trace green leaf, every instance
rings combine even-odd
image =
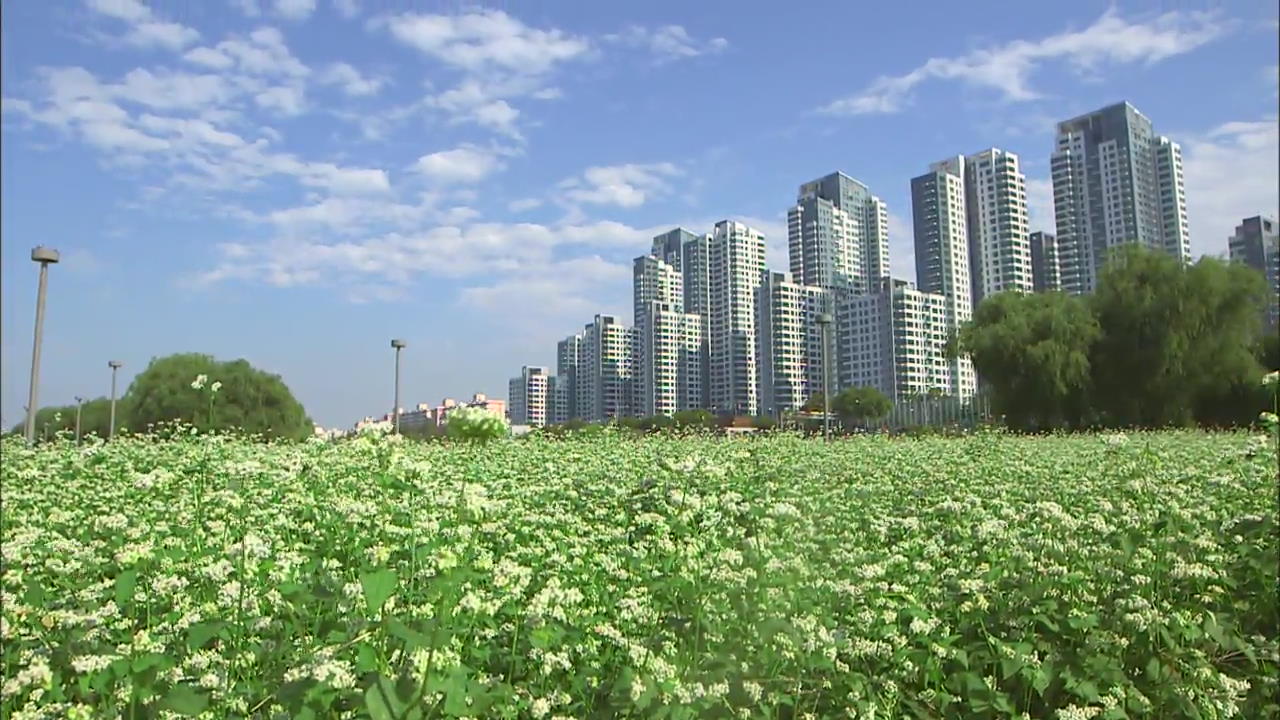
[[[1051,681],[1050,675],[1042,668],[1037,668],[1031,683],[1033,688],[1039,696],[1043,696]]]
[[[379,570],[363,574],[360,579],[368,611],[370,615],[378,613],[386,602],[396,590],[398,583],[398,577],[395,572],[389,569],[384,568]]]
[[[357,645],[357,651],[356,670],[362,673],[374,670],[377,666],[377,657],[373,648],[367,643],[362,642]]]
[[[401,706],[393,683],[385,677],[379,676],[377,681],[365,691],[365,706],[372,720],[393,720],[400,714]]]
[[[147,653],[135,659],[132,664],[132,671],[135,673],[141,673],[153,667],[158,666],[170,660],[167,656],[157,653]]]
[[[430,644],[426,636],[419,632],[411,628],[398,618],[394,617],[387,618],[387,626],[391,635],[405,642],[406,648],[409,652],[421,647],[428,647]]]
[[[23,604],[33,608],[43,608],[45,597],[45,592],[43,587],[36,575],[28,576],[26,593],[25,591],[23,598]]]
[[[207,696],[199,693],[189,685],[175,685],[167,694],[162,704],[165,708],[182,715],[189,716],[197,716],[207,708],[209,701]]]
[[[188,629],[187,640],[188,648],[192,650],[197,650],[203,647],[215,636],[222,630],[226,623],[218,621],[213,622],[201,623],[193,625]]]
[[[1161,664],[1158,658],[1152,657],[1145,666],[1145,671],[1148,678],[1153,681],[1158,681],[1161,676]]]
[[[115,583],[115,602],[118,607],[123,608],[132,603],[137,581],[137,570],[128,570],[117,576]]]

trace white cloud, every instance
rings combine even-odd
[[[226,126],[240,117],[232,104],[238,97],[288,111],[296,110],[300,99],[288,88],[273,94],[273,87],[249,97],[242,94],[254,87],[225,82],[219,76],[133,70],[118,83],[104,83],[82,67],[41,69],[42,95],[31,99],[5,99],[6,112],[55,128],[102,152],[111,161],[137,162],[143,155],[154,154],[155,166],[169,171],[171,183],[208,190],[242,192],[259,186],[264,179],[275,175],[292,178],[305,187],[322,189],[333,195],[383,194],[391,189],[386,171],[375,168],[344,167],[324,162],[307,162],[290,154],[270,151],[268,138],[246,140]],[[257,131],[278,141],[280,135],[267,127]],[[142,108],[135,116],[127,107],[136,105]],[[183,110],[183,117],[164,114]]]
[[[305,20],[313,13],[316,8],[316,0],[274,0],[274,10],[276,14],[289,20]]]
[[[279,30],[269,27],[261,27],[254,30],[246,38],[236,37],[222,41],[212,48],[197,48],[185,54],[184,59],[191,62],[221,69],[229,68],[233,63],[241,72],[251,75],[272,76],[285,76],[299,78],[307,76],[311,71],[290,52]]]
[[[152,15],[151,10],[139,0],[88,0],[87,6],[96,12],[128,22],[133,23],[141,22],[150,19]]]
[[[270,87],[255,95],[255,101],[259,107],[274,111],[285,116],[295,116],[301,114],[305,107],[305,90],[300,86],[292,85]]]
[[[510,202],[507,207],[510,212],[521,212],[537,208],[543,205],[543,200],[536,198],[522,198]]]
[[[632,164],[590,167],[581,176],[567,179],[558,184],[564,199],[573,203],[611,205],[627,208],[639,207],[651,198],[665,194],[670,190],[665,178],[681,175],[681,170],[671,163],[664,162],[652,164]]]
[[[928,79],[957,80],[971,85],[997,90],[1007,101],[1025,101],[1041,97],[1030,85],[1031,75],[1048,61],[1062,61],[1079,71],[1092,71],[1105,64],[1144,63],[1148,65],[1195,49],[1221,36],[1226,30],[1226,25],[1211,14],[1172,11],[1145,22],[1130,22],[1120,17],[1112,7],[1087,28],[1057,34],[1034,41],[1020,40],[954,57],[934,57],[905,75],[879,77],[861,93],[831,103],[820,110],[835,115],[852,115],[899,112],[910,102],[912,90]]]
[[[896,213],[888,212],[889,249],[890,255],[890,272],[891,276],[909,280],[914,282],[916,276],[915,265],[915,257],[914,234],[911,222]]]
[[[231,0],[231,4],[236,7],[244,14],[249,17],[257,17],[262,13],[256,0]]]
[[[220,264],[199,278],[206,283],[236,280],[280,286],[359,283],[377,280],[403,284],[420,275],[457,278],[480,276],[487,278],[522,273],[572,258],[555,256],[585,248],[622,246],[643,253],[651,237],[665,228],[638,229],[614,222],[551,226],[531,223],[497,223],[445,224],[418,231],[393,231],[357,239],[326,242],[304,229],[328,222],[292,217],[272,221],[302,231],[278,236],[261,243],[236,242],[219,246]],[[335,206],[316,214],[338,214],[345,212]]]
[[[376,24],[385,25],[396,40],[455,67],[471,72],[498,70],[518,74],[537,75],[549,72],[559,63],[576,58],[587,52],[589,46],[585,40],[569,35],[557,29],[545,30],[533,28],[499,10],[480,10],[458,15],[403,14],[379,20]]]
[[[353,18],[359,14],[360,10],[359,4],[357,0],[334,0],[334,7],[342,17],[349,19]]]
[[[702,55],[720,53],[727,49],[729,43],[724,37],[716,37],[706,41],[699,41],[690,36],[686,29],[679,25],[668,25],[656,28],[649,28],[633,25],[622,33],[604,36],[603,41],[647,49],[659,63]]]
[[[345,62],[337,62],[329,66],[317,79],[322,83],[340,86],[347,96],[370,96],[378,93],[384,83],[383,79],[363,76],[357,69]]]
[[[231,57],[220,51],[206,47],[199,47],[189,51],[183,56],[186,61],[216,69],[224,70],[230,67],[236,63]]]
[[[1030,231],[1042,231],[1052,233],[1056,231],[1054,212],[1052,182],[1049,178],[1033,178],[1027,177],[1026,184],[1027,203],[1029,218]]]
[[[144,22],[137,25],[126,35],[125,40],[130,44],[141,47],[161,47],[173,50],[178,50],[195,42],[199,39],[200,35],[198,31],[180,24],[171,22]]]
[[[200,36],[199,32],[179,23],[165,21],[156,17],[151,8],[139,0],[87,0],[86,5],[95,12],[122,21],[130,26],[130,30],[124,37],[124,41],[131,45],[142,47],[160,47],[174,50],[178,50],[198,40]]]
[[[485,285],[466,287],[459,294],[458,303],[464,307],[488,312],[523,331],[534,330],[544,338],[551,332],[566,333],[598,313],[624,314],[625,290],[631,278],[631,267],[592,255],[572,259],[526,266],[520,272],[504,277]],[[535,329],[526,327],[530,319],[525,313],[511,313],[512,308],[537,307],[540,321]],[[563,282],[564,277],[572,277],[576,282]]]
[[[434,182],[443,183],[473,183],[478,182],[502,167],[502,163],[493,152],[470,145],[464,145],[450,150],[437,152],[420,157],[414,165],[416,171]]]
[[[1259,214],[1280,217],[1278,202],[1280,195],[1280,131],[1275,116],[1256,121],[1225,123],[1204,134],[1183,137],[1184,172],[1193,255],[1225,253],[1228,238],[1243,218]]]

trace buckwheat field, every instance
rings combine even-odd
[[[341,443],[261,444],[215,436],[27,446],[9,438],[2,445],[2,717],[515,718],[1280,718],[1277,702],[1277,458],[1275,441],[1263,435],[1166,432],[1043,437],[980,433],[961,439],[854,438],[829,444],[782,434],[746,439],[636,436],[423,444],[371,436]]]

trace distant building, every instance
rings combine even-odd
[[[1229,256],[1232,262],[1238,262],[1255,269],[1263,275],[1269,291],[1266,316],[1267,325],[1273,332],[1280,327],[1280,232],[1274,219],[1259,216],[1243,219],[1229,240]]]
[[[1045,292],[1062,290],[1060,264],[1057,241],[1053,234],[1037,231],[1029,234],[1032,263],[1032,270],[1033,282],[1035,292]]]
[[[548,423],[549,411],[548,395],[550,374],[546,367],[524,366],[519,376],[510,379],[508,387],[509,392],[510,410],[509,418],[512,425],[526,425],[540,428]]]
[[[1054,208],[1064,290],[1077,294],[1094,292],[1101,271],[1113,248],[1133,244],[1164,251],[1186,264],[1190,262],[1191,254],[1180,146],[1165,137],[1156,135],[1151,121],[1129,103],[1123,102],[1059,123],[1055,150],[1051,156]]]
[[[575,379],[576,409],[580,418],[590,422],[605,422],[617,418],[632,415],[634,368],[636,337],[634,330],[622,324],[616,316],[600,314],[584,328]]]
[[[868,293],[881,278],[889,275],[887,208],[879,198],[871,194],[867,186],[843,173],[836,172],[800,186],[796,203],[788,212],[788,244],[791,276],[794,282],[831,291]]]
[[[883,280],[879,293],[846,296],[838,306],[841,387],[874,387],[892,399],[898,399],[933,393],[965,398],[975,394],[975,381],[970,363],[966,360],[958,365],[950,360],[946,348],[949,334],[947,300],[942,295],[920,291],[905,280]]]
[[[814,395],[822,390],[822,363],[821,328],[816,319],[827,307],[829,292],[817,286],[797,284],[789,273],[768,272],[760,289],[758,301],[760,350],[758,363],[761,375],[758,408],[760,414],[776,417],[786,412],[797,411]],[[830,380],[834,386],[838,379],[833,369]],[[831,350],[834,359],[834,341]]]
[[[679,411],[699,407],[702,400],[702,316],[684,312],[683,276],[678,266],[669,264],[655,255],[661,251],[671,258],[680,255],[668,248],[670,233],[654,239],[654,255],[638,257],[634,263],[634,326],[636,338],[633,413],[640,416],[671,415]]]
[[[758,291],[765,273],[765,238],[761,232],[740,222],[725,220],[716,224],[708,246],[707,259],[709,287],[709,353],[708,402],[713,411],[738,415],[756,415],[757,411],[759,371],[757,365],[759,346],[756,305]]]

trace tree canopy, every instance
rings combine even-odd
[[[832,408],[844,424],[859,424],[884,417],[889,414],[893,405],[891,400],[876,388],[868,387],[848,387],[832,398]]]
[[[313,424],[280,377],[254,368],[246,360],[218,361],[208,354],[185,353],[152,360],[146,369],[134,379],[123,398],[129,430],[140,433],[155,425],[167,421],[179,420],[203,430],[236,430],[268,437],[301,439],[313,433]],[[194,379],[202,375],[207,378],[205,387],[192,388]],[[220,384],[216,392],[212,389],[215,382]]]
[[[962,329],[959,338],[959,347],[969,354],[979,375],[990,387],[993,403],[1011,426],[1027,429],[1080,424],[1085,411],[1091,371],[1090,352],[1100,333],[1098,324],[1083,300],[1060,293],[1029,294],[1006,292],[989,296],[979,306],[973,320]]]
[[[1115,250],[1103,271],[1096,292],[1085,299],[1057,293],[1034,294],[1000,293],[986,298],[960,333],[958,350],[969,354],[996,407],[1014,428],[1037,429],[1097,423],[1119,427],[1201,424],[1228,425],[1250,422],[1265,405],[1257,384],[1264,367],[1259,361],[1276,353],[1275,343],[1262,336],[1261,310],[1266,302],[1265,286],[1256,271],[1208,257],[1187,268],[1168,254],[1132,245]]]

